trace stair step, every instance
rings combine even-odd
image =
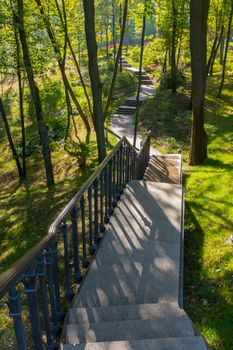
[[[179,302],[179,278],[181,227],[183,189],[181,185],[140,181],[131,181],[127,186],[114,212],[106,231],[105,236],[82,286],[73,301],[73,307],[87,307],[165,302]]]
[[[127,99],[128,100],[124,101],[124,105],[127,106],[136,106],[137,104],[136,98],[135,100],[131,100]],[[139,104],[141,105],[142,103],[143,102],[139,100]]]
[[[181,183],[182,161],[182,156],[179,154],[176,155],[172,154],[166,154],[162,155],[155,155],[150,158],[149,162],[144,175],[144,180],[149,181],[159,182],[174,183],[179,184]]]
[[[208,350],[202,337],[198,336],[190,336],[192,337],[187,337],[155,339],[149,339],[126,341],[117,341],[109,342],[93,343],[74,345],[65,344],[63,347],[63,350]]]
[[[155,318],[158,320],[172,317],[173,318],[179,317],[185,315],[185,311],[179,308],[178,303],[157,303],[153,304],[146,304],[124,305],[104,307],[82,308],[71,308],[69,316],[69,324],[81,324],[87,322],[91,323],[96,322],[110,322],[128,320],[135,320],[140,319],[142,320]]]
[[[66,339],[69,344],[91,343],[111,341],[145,339],[175,337],[185,337],[194,335],[194,331],[190,319],[186,316],[182,316],[179,318],[173,318],[162,320],[137,320],[113,322],[93,323],[86,323],[78,325],[67,325],[66,330]]]

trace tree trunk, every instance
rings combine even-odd
[[[98,154],[99,162],[102,162],[106,155],[106,151],[104,133],[104,119],[102,101],[102,84],[100,80],[98,64],[97,59],[97,47],[95,27],[95,11],[94,0],[83,0],[84,13],[85,17],[85,27],[86,39],[88,55],[88,62],[92,93],[93,103],[93,122],[95,129],[97,140],[98,150]]]
[[[63,82],[63,83],[69,92],[70,96],[72,99],[79,113],[81,118],[83,121],[87,131],[87,139],[89,139],[90,132],[91,130],[90,125],[87,118],[84,113],[79,103],[66,75],[63,64],[62,63],[62,57],[59,46],[58,45],[52,29],[47,16],[42,5],[41,0],[35,0],[35,3],[36,2],[43,19],[49,37],[53,47],[55,54],[57,58],[60,71],[62,76]]]
[[[163,66],[162,71],[162,73],[165,73],[167,70],[167,60],[168,50],[166,49],[165,53]]]
[[[220,64],[223,65],[224,58],[224,54],[225,40],[226,35],[225,34],[225,29],[223,25],[223,33],[222,38],[220,44]]]
[[[115,20],[115,0],[112,0],[112,31],[113,41],[114,57],[114,61],[115,63],[116,55],[116,35]]]
[[[122,54],[122,48],[124,39],[126,24],[128,8],[128,0],[125,0],[124,6],[123,19],[121,30],[120,40],[117,54],[115,62],[113,74],[108,96],[106,104],[104,111],[104,118],[106,119],[112,98],[113,93],[116,79],[117,75],[118,69],[119,60],[121,60]]]
[[[226,65],[228,50],[230,38],[231,33],[231,29],[233,13],[233,2],[232,0],[231,6],[231,10],[229,19],[227,35],[225,47],[224,58],[223,63],[222,76],[220,85],[218,94],[218,98],[220,98],[222,93],[222,90],[225,78]]]
[[[206,134],[204,128],[204,105],[206,86],[206,66],[207,44],[206,40],[207,36],[207,23],[209,7],[209,0],[204,1],[200,0],[191,0],[190,7],[190,33],[191,55],[192,85],[192,105],[193,113],[192,128],[189,161],[189,165],[195,165],[202,164],[207,155],[207,143]]]
[[[24,176],[20,161],[11,135],[10,128],[8,122],[3,104],[1,97],[0,100],[0,109],[2,117],[6,132],[8,140],[11,150],[14,160],[15,160],[19,176],[20,181],[22,181],[24,177]]]
[[[217,54],[217,53],[219,49],[220,44],[222,39],[224,27],[222,24],[221,29],[217,45],[215,51],[214,51],[212,59],[209,73],[211,77],[213,74],[213,70],[214,64]]]
[[[92,115],[92,109],[90,100],[86,87],[81,71],[80,67],[78,62],[69,36],[68,29],[66,11],[65,4],[64,0],[62,0],[63,10],[63,17],[61,11],[59,4],[57,0],[55,0],[55,2],[59,15],[67,40],[68,45],[74,61],[78,74],[82,87],[84,91],[85,96],[87,100],[89,110],[91,117]],[[64,21],[63,19],[64,16]]]
[[[22,170],[23,176],[25,179],[26,175],[26,143],[25,130],[24,113],[23,94],[23,90],[21,72],[20,48],[20,45],[17,30],[15,26],[14,27],[14,32],[16,47],[16,52],[17,72],[18,81],[19,95],[19,100],[20,116],[21,124],[22,144]]]
[[[138,127],[138,121],[140,101],[141,79],[142,81],[142,70],[143,58],[144,46],[145,30],[146,26],[147,6],[147,1],[145,1],[145,5],[143,16],[142,32],[141,37],[141,48],[140,53],[139,72],[139,79],[137,91],[136,100],[136,110],[135,121],[134,134],[133,145],[135,148],[136,144]]]
[[[218,32],[216,32],[213,44],[211,50],[210,56],[209,57],[207,65],[207,77],[208,77],[212,63],[214,55],[214,51],[215,52],[218,41]]]
[[[175,0],[172,0],[172,19],[173,17],[172,24],[172,38],[171,57],[171,71],[172,89],[172,93],[176,93],[177,85],[177,77],[176,58],[176,40],[177,22],[177,13],[176,9]]]
[[[23,54],[23,58],[28,80],[31,93],[35,107],[39,134],[42,147],[45,168],[48,187],[49,186],[54,184],[53,170],[52,166],[50,150],[49,145],[49,139],[48,130],[44,120],[39,92],[39,90],[35,82],[33,69],[31,64],[28,47],[25,29],[24,28],[24,17],[23,0],[18,0],[18,13],[14,15],[18,27],[21,45]]]

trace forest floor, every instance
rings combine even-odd
[[[227,78],[221,99],[216,98],[221,76],[217,74],[208,79],[205,112],[205,126],[208,136],[208,158],[202,166],[188,167],[188,159],[191,125],[191,112],[189,108],[190,84],[188,83],[173,96],[169,90],[158,90],[155,97],[147,101],[140,112],[140,128],[142,132],[149,128],[152,132],[154,145],[164,153],[175,152],[181,148],[184,157],[183,182],[186,189],[185,232],[185,258],[184,285],[185,309],[207,341],[213,350],[226,350],[233,349],[232,327],[233,311],[233,265],[232,244],[226,244],[225,242],[233,232],[233,209],[232,205],[233,191],[233,98],[232,72]]]

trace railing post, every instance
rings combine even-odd
[[[120,150],[120,157],[119,161],[120,159],[119,170],[119,197],[122,194],[123,190],[123,146],[121,143]]]
[[[14,286],[9,291],[7,304],[9,309],[9,316],[13,319],[15,332],[16,339],[18,347],[19,350],[26,350],[27,348],[26,340],[25,331],[22,319],[21,312],[20,297],[19,293]]]
[[[41,328],[38,304],[37,295],[36,276],[34,268],[30,267],[29,267],[23,276],[22,281],[25,287],[24,292],[26,294],[28,302],[29,314],[31,325],[32,336],[35,350],[43,350],[43,345]]]
[[[74,280],[76,283],[80,283],[81,279],[80,267],[79,258],[79,252],[78,229],[78,209],[77,211],[76,207],[73,207],[71,211],[72,230],[73,250],[74,271]]]
[[[82,196],[80,201],[81,213],[82,230],[82,234],[83,252],[83,256],[82,263],[84,268],[86,268],[89,264],[89,260],[87,259],[86,242],[86,234],[85,217],[85,200],[84,196]]]
[[[114,154],[113,161],[112,174],[113,172],[112,185],[112,197],[113,199],[112,204],[113,208],[115,208],[117,204],[116,197],[116,191],[117,193],[116,188],[116,154]]]
[[[49,309],[47,295],[46,291],[45,272],[45,260],[43,256],[39,256],[37,259],[37,275],[39,278],[40,289],[42,302],[43,307],[44,323],[45,330],[46,336],[46,350],[52,350],[55,348],[54,347],[52,339],[51,326],[50,322]]]

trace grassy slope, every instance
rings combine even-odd
[[[164,152],[176,152],[178,148],[182,148],[184,159],[184,184],[186,188],[185,246],[185,308],[212,348],[216,350],[226,350],[233,349],[232,329],[233,309],[233,264],[232,245],[223,244],[233,231],[233,209],[232,205],[233,191],[233,116],[232,99],[233,87],[231,74],[228,79],[224,89],[222,99],[216,99],[219,82],[219,75],[209,79],[208,84],[206,102],[206,117],[205,124],[209,139],[208,151],[210,156],[203,166],[188,167],[187,162],[191,120],[191,113],[188,108],[187,90],[183,90],[174,97],[169,92],[158,92],[156,98],[147,102],[141,113],[141,130],[150,127],[154,136],[155,145]]]

